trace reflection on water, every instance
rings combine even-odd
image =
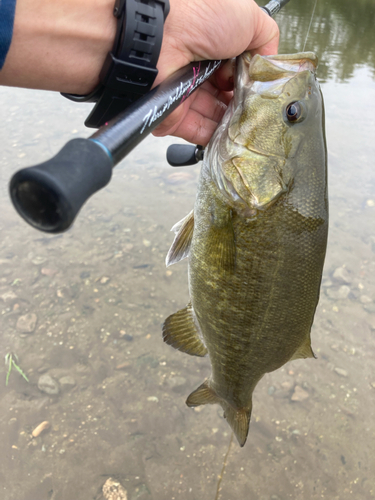
[[[188,299],[186,262],[165,270],[164,259],[172,239],[169,228],[190,210],[194,202],[199,166],[177,172],[166,165],[164,158],[166,145],[176,141],[150,138],[115,170],[113,182],[86,205],[72,229],[63,235],[49,236],[29,228],[15,213],[8,200],[6,184],[15,169],[50,158],[69,138],[89,135],[82,125],[88,111],[53,94],[12,89],[0,89],[2,109],[0,168],[0,297],[1,327],[0,354],[15,353],[29,384],[13,369],[6,387],[6,365],[0,370],[0,480],[2,500],[103,499],[102,486],[111,477],[123,484],[129,500],[189,499],[204,500],[243,498],[252,500],[375,499],[375,344],[375,197],[375,133],[374,36],[370,27],[375,11],[374,2],[319,1],[306,48],[315,50],[323,64],[319,68],[326,105],[331,220],[329,242],[321,296],[312,333],[313,346],[319,360],[297,360],[261,380],[254,394],[254,410],[248,443],[242,450],[234,442],[229,450],[230,432],[217,406],[188,409],[184,403],[187,395],[209,374],[209,361],[190,357],[162,344],[160,326],[166,316],[186,304]],[[282,36],[281,52],[301,50],[313,7],[312,2],[291,2],[279,18]],[[47,420],[50,426],[38,434],[37,426]]]
[[[333,80],[347,81],[352,77],[356,68],[363,66],[368,67],[373,75],[375,68],[375,4],[373,0],[358,0],[354,2],[350,0],[318,0],[315,11],[310,33],[307,40],[306,49],[315,52],[319,57],[320,62],[319,71],[319,77],[321,81]],[[315,1],[291,1],[286,8],[278,14],[277,21],[280,27],[281,35],[280,52],[289,53],[303,50]]]

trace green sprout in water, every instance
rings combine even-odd
[[[6,378],[6,385],[7,387],[11,371],[13,367],[18,371],[27,382],[29,382],[29,381],[26,375],[20,367],[16,362],[15,359],[16,359],[18,363],[18,356],[14,353],[7,353],[5,356],[5,364],[9,366]]]

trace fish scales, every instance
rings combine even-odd
[[[167,258],[167,265],[189,256],[189,287],[191,303],[182,315],[185,335],[181,341],[181,326],[172,325],[174,314],[166,320],[163,329],[164,341],[190,354],[209,355],[212,370],[211,377],[187,398],[188,406],[216,403],[220,405],[241,446],[246,442],[252,406],[252,393],[263,374],[276,370],[292,359],[314,357],[310,342],[310,332],[318,299],[327,241],[328,213],[323,101],[315,77],[316,57],[310,53],[260,58],[245,53],[237,61],[237,78],[234,98],[207,149],[200,177],[194,211],[176,226],[176,237]],[[184,252],[179,250],[183,241]]]
[[[325,241],[325,228],[322,220],[304,220],[281,200],[267,211],[260,213],[256,220],[248,222],[239,216],[233,215],[233,225],[236,244],[236,273],[214,273],[216,258],[203,242],[211,223],[206,201],[216,199],[203,179],[198,197],[205,200],[202,206],[196,204],[196,215],[199,222],[194,227],[194,238],[190,253],[190,265],[191,298],[199,323],[204,325],[205,333],[204,337],[207,348],[215,353],[211,360],[215,385],[226,386],[231,394],[227,396],[233,404],[239,405],[241,398],[236,400],[235,394],[245,389],[251,379],[279,367],[289,360],[301,343],[301,330],[307,334],[310,330],[315,309],[309,305],[317,302],[320,277],[314,270],[325,259],[321,243]],[[238,376],[232,378],[232,372],[245,370],[246,376],[241,381],[245,388],[240,388]],[[276,335],[282,326],[283,336]],[[290,314],[292,302],[295,310]],[[286,339],[283,331],[289,332]],[[263,351],[266,342],[267,354]],[[306,227],[303,232],[300,225]]]

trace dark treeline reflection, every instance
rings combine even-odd
[[[312,51],[316,53],[320,61],[318,74],[321,81],[331,80],[348,81],[353,75],[354,70],[360,66],[368,66],[375,78],[375,0],[318,0],[305,50]],[[281,33],[279,53],[292,53],[302,50],[310,22],[315,0],[291,0],[276,17]]]

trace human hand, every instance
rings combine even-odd
[[[99,84],[99,74],[106,56],[112,47],[116,31],[116,20],[113,15],[113,0],[62,0],[58,2],[47,0],[17,0],[12,43],[4,66],[0,72],[0,84],[57,91],[75,94],[88,94]],[[163,42],[158,64],[159,73],[154,85],[158,84],[177,70],[192,61],[234,58],[245,50],[252,50],[261,54],[277,54],[279,32],[276,23],[258,7],[254,0],[170,0],[171,9],[165,23]],[[232,66],[228,64],[222,67],[159,125],[154,134],[160,136],[171,134],[201,145],[206,145],[221,118],[232,95]]]
[[[154,86],[182,67],[193,61],[212,59],[230,59],[247,50],[264,55],[277,54],[279,38],[279,31],[276,22],[260,9],[254,0],[174,0],[170,0],[171,8],[165,24],[163,42],[158,64],[159,73]],[[232,96],[233,80],[233,65],[225,64],[210,79],[201,86],[158,126],[153,133],[157,136],[174,135],[191,142],[205,146],[216,128]]]

